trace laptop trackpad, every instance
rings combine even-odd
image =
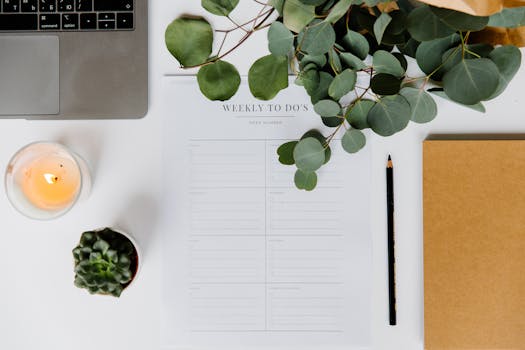
[[[0,115],[26,115],[59,114],[59,40],[57,36],[0,36]]]

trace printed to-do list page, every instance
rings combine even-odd
[[[317,188],[310,192],[297,190],[293,182],[295,167],[280,164],[276,151],[279,145],[322,125],[302,87],[290,86],[271,101],[260,101],[252,97],[245,81],[232,101],[212,102],[201,96],[195,77],[167,76],[164,80],[163,189],[163,311],[162,341],[164,349],[323,349],[367,348],[370,341],[371,238],[370,229],[370,146],[351,156],[343,151],[338,140],[332,142],[332,160],[319,170]]]

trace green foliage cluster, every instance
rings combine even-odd
[[[111,295],[118,297],[130,282],[133,278],[138,266],[138,259],[136,250],[132,242],[125,236],[108,228],[98,231],[89,231],[82,234],[80,240],[79,245],[72,250],[75,264],[75,285],[80,288],[85,288],[92,294],[98,294]]]
[[[299,189],[312,190],[317,184],[316,171],[330,160],[330,145],[336,134],[341,133],[342,148],[349,153],[356,153],[365,146],[366,138],[363,129],[370,129],[381,136],[390,136],[404,129],[410,122],[427,123],[437,116],[437,107],[432,94],[471,108],[484,112],[483,102],[494,98],[501,94],[520,67],[521,51],[513,46],[494,47],[488,44],[471,42],[470,34],[491,25],[514,27],[525,23],[525,8],[508,9],[489,17],[480,17],[406,0],[268,0],[267,4],[259,2],[262,8],[254,19],[228,30],[216,30],[216,34],[223,34],[219,52],[212,56],[213,30],[209,23],[201,17],[180,17],[170,24],[166,31],[166,43],[169,50],[184,68],[201,67],[197,76],[201,92],[211,100],[227,100],[236,93],[240,83],[239,73],[233,65],[224,61],[225,57],[258,30],[268,27],[268,48],[271,54],[254,62],[248,74],[249,87],[254,97],[264,100],[271,99],[288,86],[288,74],[290,70],[297,76],[296,84],[303,86],[323,124],[333,130],[326,138],[318,131],[309,131],[299,140],[283,144],[277,151],[281,163],[296,166],[295,183]],[[202,7],[216,15],[225,16],[235,23],[230,14],[238,4],[238,0],[202,0]],[[228,36],[233,30],[244,30],[245,34],[240,42],[224,53],[221,51]],[[411,77],[407,73],[408,61],[414,59],[424,75]]]

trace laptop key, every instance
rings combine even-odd
[[[65,12],[70,12],[74,11],[74,0],[58,0],[58,11]]]
[[[76,11],[81,12],[93,11],[92,10],[93,6],[92,5],[92,0],[75,0],[76,7]]]
[[[98,24],[99,29],[106,30],[111,30],[115,29],[115,22],[114,20],[112,21],[99,21]]]
[[[60,15],[58,14],[40,14],[40,29],[43,30],[56,30],[60,29]]]
[[[62,14],[62,29],[67,30],[77,30],[79,27],[79,19],[78,14]]]
[[[97,17],[96,13],[84,13],[80,14],[80,29],[88,30],[92,30],[97,29]]]
[[[117,28],[120,29],[133,29],[133,13],[118,13],[117,16]]]
[[[37,12],[38,0],[21,0],[21,11],[24,12]]]
[[[37,30],[38,20],[37,14],[0,14],[0,31],[16,31],[33,30]]]
[[[99,13],[98,16],[98,20],[100,21],[104,21],[109,20],[114,21],[115,19],[115,13]]]
[[[55,12],[56,10],[56,0],[39,0],[40,2],[40,12]]]
[[[94,2],[94,7],[95,11],[132,11],[133,9],[133,0],[93,0]]]
[[[20,10],[20,5],[19,0],[2,0],[3,10],[3,12],[10,13],[15,12],[19,12]]]

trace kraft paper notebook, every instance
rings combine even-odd
[[[525,349],[525,140],[469,141],[436,140],[424,142],[423,152],[424,232],[424,268],[425,346],[426,350],[457,349]]]

